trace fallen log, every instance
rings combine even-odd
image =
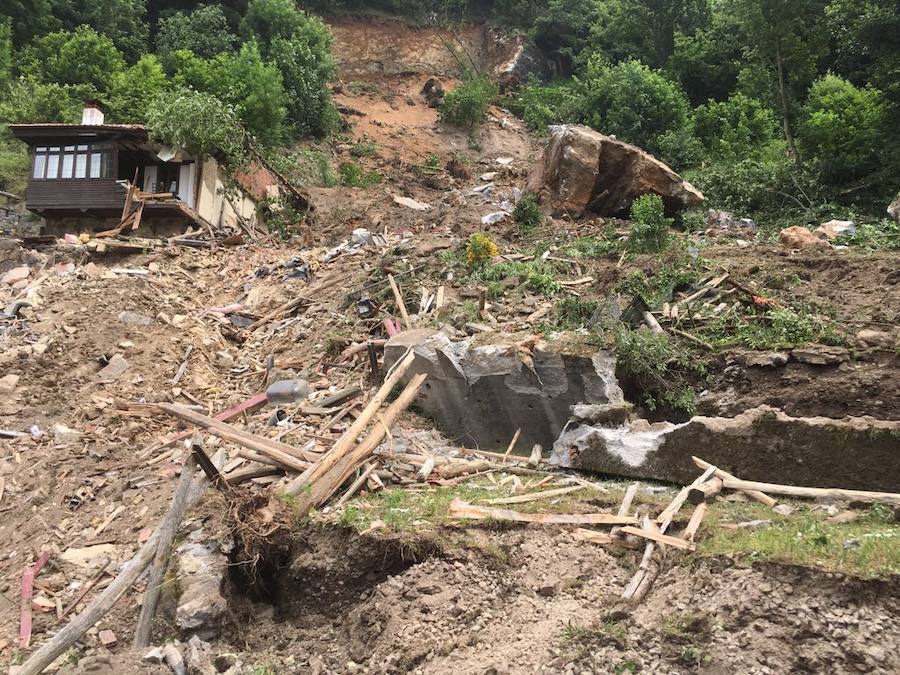
[[[569,487],[522,495],[504,498],[499,498],[484,500],[483,503],[493,505],[505,505],[526,503],[561,496],[584,489],[584,486],[579,485],[577,486]]]
[[[662,544],[673,546],[675,548],[686,550],[695,550],[695,545],[681,538],[670,536],[654,530],[630,526],[620,528],[622,533],[630,534]]]
[[[401,293],[393,275],[389,274],[388,279],[391,288],[396,302],[404,322],[406,329],[412,329],[412,324],[406,306]]]
[[[697,505],[711,500],[721,493],[723,486],[723,479],[713,476],[704,483],[700,485],[690,487],[687,496],[687,501],[694,505]]]
[[[893,493],[853,490],[837,488],[823,488],[801,487],[743,480],[727,477],[724,481],[724,488],[745,491],[758,491],[793,497],[844,500],[886,504],[894,506],[900,506],[900,493]]]
[[[413,377],[401,394],[386,410],[367,436],[354,448],[338,460],[331,469],[310,485],[311,489],[298,496],[295,512],[302,515],[312,508],[322,505],[337,491],[352,474],[356,467],[371,456],[401,415],[417,396],[422,385],[427,378],[427,374],[420,374]]]
[[[771,508],[777,504],[777,500],[757,490],[740,490],[750,498]],[[723,480],[736,479],[736,477],[719,468],[715,468],[715,476]],[[700,469],[708,469],[713,466],[709,463],[693,455],[692,460]]]
[[[693,542],[708,508],[708,504],[705,501],[698,504],[692,514],[687,526],[682,534],[683,539]]]
[[[632,517],[622,517],[609,514],[557,514],[523,513],[504,509],[474,506],[457,498],[450,505],[449,514],[451,518],[469,520],[501,520],[537,524],[568,525],[622,525],[637,524],[637,519]]]
[[[147,647],[150,641],[152,625],[162,588],[162,584],[169,559],[170,550],[187,507],[188,495],[197,464],[196,458],[192,455],[183,466],[180,478],[170,508],[158,529],[157,545],[148,578],[146,590],[143,595],[141,610],[132,645],[138,649]]]
[[[284,470],[278,467],[272,466],[260,466],[258,467],[249,467],[244,469],[236,470],[224,475],[224,479],[228,485],[235,486],[253,479],[272,476],[277,476],[283,474]]]

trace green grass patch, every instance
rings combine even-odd
[[[813,510],[806,504],[798,505],[797,511],[785,517],[774,513],[762,504],[718,501],[709,511],[698,541],[698,551],[704,555],[727,555],[746,562],[771,561],[814,567],[828,571],[841,572],[864,578],[882,578],[900,574],[900,524],[894,519],[892,509],[878,505],[871,507],[856,521],[845,524],[829,524],[825,513]],[[772,525],[759,529],[744,529],[734,530],[718,527],[722,523],[734,523],[738,518],[772,521]]]
[[[379,173],[374,171],[370,172],[365,171],[357,162],[344,162],[340,168],[340,180],[341,184],[347,187],[360,188],[365,188],[372,187],[382,182],[383,176]]]

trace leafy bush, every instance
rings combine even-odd
[[[442,120],[453,125],[470,129],[479,125],[484,119],[488,111],[489,107],[497,92],[496,88],[492,82],[485,77],[467,79],[445,95],[440,110]]]
[[[857,226],[856,234],[852,236],[841,237],[836,243],[872,250],[900,250],[900,224],[893,220],[884,219],[877,223],[862,223]]]
[[[536,195],[532,193],[525,193],[520,198],[513,212],[513,217],[521,232],[527,232],[534,229],[543,222],[543,214],[540,209]]]
[[[151,54],[146,54],[134,65],[114,75],[111,86],[108,101],[108,110],[110,118],[118,122],[141,123],[146,120],[150,105],[160,94],[170,87],[170,82],[157,58]]]
[[[570,122],[578,119],[583,108],[581,94],[569,83],[543,85],[537,82],[531,82],[503,101],[504,105],[514,113],[522,117],[529,129],[538,133],[546,133],[548,126]]]
[[[777,121],[773,113],[759,101],[739,93],[722,102],[710,101],[694,110],[694,132],[709,156],[718,159],[725,157],[734,160],[758,154],[759,148],[767,145],[777,138]]]
[[[499,255],[499,249],[492,239],[486,234],[482,233],[474,233],[469,238],[466,245],[466,263],[469,269],[476,269],[484,267],[493,258]]]
[[[578,237],[562,247],[561,252],[564,256],[576,258],[603,258],[612,253],[617,254],[621,252],[623,244],[614,229],[610,229],[600,237],[588,236]]]
[[[660,252],[666,249],[669,237],[669,232],[674,220],[665,216],[663,200],[660,196],[653,194],[645,194],[634,201],[631,208],[631,222],[629,230],[628,247],[632,252]]]
[[[622,326],[616,331],[615,339],[617,366],[639,389],[646,405],[653,411],[663,404],[688,416],[696,414],[696,394],[686,379],[689,374],[702,375],[704,371],[703,367],[691,353],[673,341],[665,334],[658,334],[644,330],[631,330]]]
[[[572,330],[584,327],[590,324],[599,307],[599,303],[595,301],[585,300],[574,297],[567,297],[558,302],[555,309],[555,324],[562,329]]]
[[[829,74],[813,83],[803,110],[803,116],[799,129],[799,139],[803,154],[815,161],[825,181],[836,186],[865,177],[882,167],[882,158],[886,158],[883,143],[888,110],[880,92],[870,87],[858,88],[842,78]]]
[[[653,70],[637,61],[627,61],[611,66],[595,55],[588,63],[584,73],[578,80],[583,97],[579,114],[581,121],[606,134],[615,134],[619,139],[641,146],[653,152],[659,152],[658,138],[668,131],[679,128],[686,123],[689,111],[689,103],[679,85],[667,79],[661,72]]]
[[[230,162],[238,164],[245,159],[245,132],[236,110],[211,94],[189,90],[180,90],[157,97],[150,106],[148,112],[147,125],[152,137],[172,147],[183,148],[193,154],[207,154],[223,157]]]
[[[347,187],[362,188],[367,188],[379,184],[383,178],[378,172],[366,172],[357,162],[343,162],[340,167],[340,180],[341,184]]]
[[[21,73],[43,83],[55,83],[61,85],[88,85],[99,93],[107,92],[115,75],[126,66],[123,56],[109,37],[99,34],[91,27],[84,25],[72,32],[62,31],[51,33],[37,39],[21,53],[18,66]]]

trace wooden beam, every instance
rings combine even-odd
[[[845,500],[872,503],[880,503],[895,506],[900,506],[900,493],[893,493],[853,490],[837,488],[824,488],[802,487],[733,479],[723,480],[725,488],[745,491],[749,490],[758,491],[786,496],[806,498]]]
[[[566,495],[584,489],[584,486],[579,485],[575,486],[516,496],[504,498],[500,498],[484,500],[483,503],[494,505],[505,505],[526,503]]]
[[[682,535],[683,539],[693,542],[697,532],[708,509],[708,505],[705,501],[698,504],[695,509],[685,530]]]
[[[688,492],[687,501],[695,505],[712,500],[721,493],[723,486],[723,479],[713,476],[703,484],[691,487]]]
[[[777,500],[757,490],[740,490],[750,498],[771,508],[777,504]],[[719,468],[715,468],[715,475],[724,481],[731,479],[736,480],[736,477]],[[707,469],[713,465],[693,455],[692,460],[700,469]]]
[[[449,514],[451,518],[469,520],[504,520],[536,524],[567,525],[620,525],[637,524],[637,519],[632,517],[622,517],[609,514],[558,514],[522,513],[504,509],[475,506],[456,498],[450,505]]]
[[[668,545],[685,550],[695,550],[696,546],[692,543],[680,538],[667,535],[661,533],[653,530],[630,526],[621,527],[621,531],[626,534],[630,534],[662,544]]]
[[[392,274],[388,274],[388,280],[391,288],[406,328],[411,330],[412,326],[406,306],[397,284]]]

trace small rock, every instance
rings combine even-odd
[[[9,374],[0,378],[0,394],[9,395],[14,392],[20,380],[20,376],[13,374]]]
[[[111,544],[99,544],[97,545],[79,548],[70,548],[59,555],[62,560],[75,566],[90,569],[95,568],[99,568],[101,564],[117,557],[118,553],[117,548]]]
[[[777,351],[766,351],[768,352],[752,353],[747,356],[745,362],[747,367],[780,367],[786,365],[790,358],[789,353]]]
[[[98,636],[101,643],[102,644],[107,647],[111,646],[117,643],[117,638],[115,634],[112,630],[106,629],[100,631]]]
[[[171,643],[166,644],[166,645],[152,649],[143,656],[143,660],[153,663],[165,663],[177,675],[186,675],[186,669],[182,655],[176,646]]]
[[[856,335],[856,339],[860,346],[876,346],[888,348],[894,347],[898,340],[894,335],[886,331],[867,329],[863,329]]]
[[[4,274],[0,279],[0,283],[11,285],[28,278],[30,274],[30,269],[26,266],[20,266],[11,269]]]
[[[98,373],[98,378],[104,382],[110,382],[114,381],[123,375],[129,368],[129,364],[125,358],[120,353],[116,353],[109,361],[107,365]]]
[[[830,240],[843,236],[852,236],[856,234],[856,224],[852,221],[848,221],[832,220],[822,224],[814,232],[815,235]]]
[[[856,520],[860,517],[860,513],[853,510],[847,510],[829,517],[826,521],[829,524],[844,524],[852,522]]]
[[[153,322],[152,318],[142,314],[128,310],[124,310],[118,316],[118,320],[127,325],[144,326],[148,326]]]
[[[799,348],[792,350],[792,356],[797,362],[815,365],[836,365],[850,361],[850,355],[848,350],[840,347],[818,346],[809,346],[811,347]]]
[[[509,214],[503,211],[499,211],[488,214],[482,217],[481,222],[485,225],[492,225],[500,222],[506,219]]]
[[[820,239],[809,230],[804,227],[794,226],[782,230],[780,234],[780,241],[783,246],[790,249],[818,248],[822,249],[831,247],[827,242]]]
[[[52,426],[50,431],[54,438],[55,443],[62,445],[79,442],[82,437],[82,433],[76,430],[70,428],[62,424],[57,423]]]
[[[792,515],[796,509],[786,504],[778,504],[772,508],[773,512],[779,515],[786,517]]]
[[[293,403],[304,400],[308,397],[311,391],[309,384],[306,380],[298,379],[284,380],[275,382],[269,386],[266,392],[268,402],[276,405]]]
[[[215,362],[217,366],[223,369],[230,369],[234,367],[235,363],[233,356],[228,351],[222,350],[215,353]]]

